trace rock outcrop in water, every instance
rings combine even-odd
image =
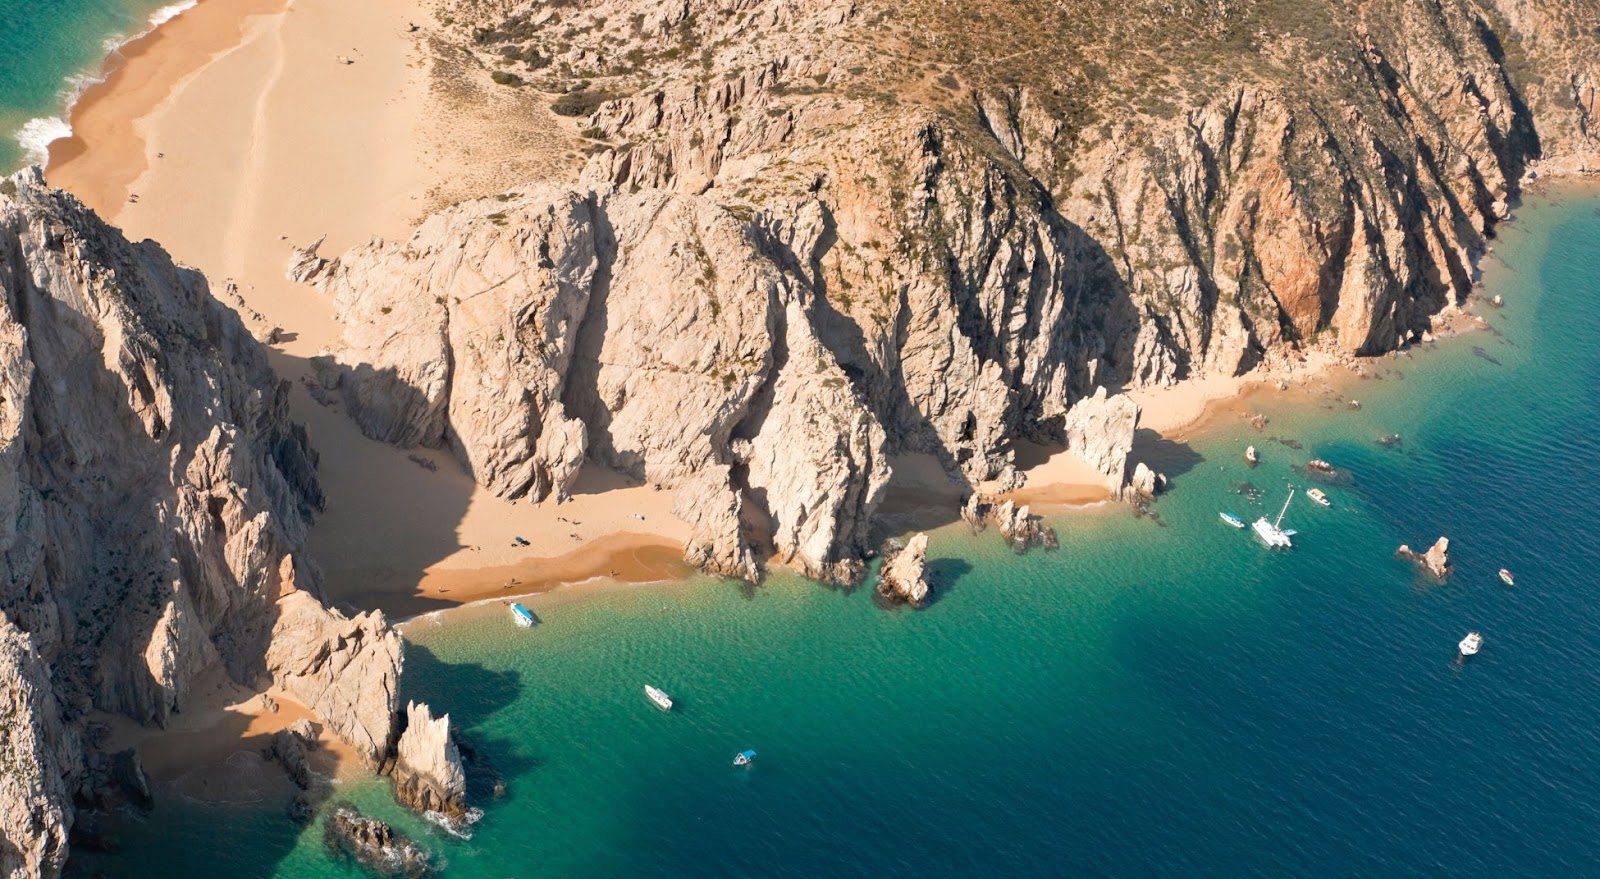
[[[926,556],[928,540],[926,533],[918,533],[912,537],[905,546],[892,554],[886,554],[877,590],[884,597],[905,602],[915,607],[921,607],[928,599],[929,587],[926,576]]]
[[[1449,557],[1449,538],[1441,536],[1425,553],[1418,553],[1405,544],[1401,545],[1397,551],[1397,555],[1415,562],[1425,571],[1436,579],[1443,580],[1448,576],[1452,569]]]
[[[434,716],[426,703],[409,702],[406,711],[406,726],[398,742],[392,775],[397,797],[402,803],[420,812],[435,812],[453,820],[461,818],[466,812],[466,779],[461,754],[452,736],[449,715]]]
[[[367,817],[351,805],[339,805],[333,811],[326,824],[325,834],[330,847],[380,875],[416,879],[434,874],[431,859],[427,851],[383,821]]]
[[[0,874],[53,875],[64,857],[74,796],[94,803],[102,775],[124,788],[137,789],[137,776],[118,756],[93,754],[81,729],[90,710],[116,712],[157,727],[188,707],[194,681],[217,670],[247,687],[275,683],[303,700],[364,753],[376,758],[392,745],[399,639],[376,618],[347,619],[319,603],[319,572],[304,556],[307,525],[321,502],[313,454],[301,428],[287,419],[286,390],[235,313],[215,302],[200,274],[177,266],[154,243],[131,244],[70,197],[47,189],[36,171],[0,180],[0,671],[7,714],[0,736]]]

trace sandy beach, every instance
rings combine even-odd
[[[532,95],[480,84],[466,59],[437,54],[431,36],[436,26],[425,3],[369,0],[203,0],[200,4],[119,53],[104,82],[86,92],[70,113],[75,136],[53,144],[47,175],[136,238],[157,239],[181,262],[204,270],[219,298],[236,306],[258,334],[280,328],[272,359],[280,374],[294,383],[291,406],[312,434],[327,504],[311,540],[334,600],[403,614],[489,594],[507,582],[548,583],[553,576],[654,579],[671,574],[662,554],[679,552],[688,530],[671,515],[671,494],[627,485],[608,472],[585,473],[572,500],[563,504],[507,503],[478,488],[451,455],[440,451],[399,449],[366,439],[342,412],[316,404],[301,385],[311,357],[335,345],[339,330],[324,296],[283,276],[291,247],[326,236],[323,252],[332,255],[372,237],[404,237],[429,210],[461,198],[487,194],[532,177],[559,178],[572,173],[566,128]],[[499,122],[508,112],[549,119],[548,138],[507,143]]]

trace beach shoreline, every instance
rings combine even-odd
[[[463,166],[483,163],[475,133],[493,131],[504,101],[533,99],[501,95],[447,117],[434,100],[433,60],[425,47],[430,14],[421,0],[385,5],[373,0],[248,0],[236,6],[205,1],[128,45],[70,110],[74,137],[53,144],[47,174],[132,237],[157,240],[181,262],[205,271],[218,297],[238,308],[253,332],[270,341],[273,366],[291,385],[291,412],[306,425],[323,462],[318,472],[329,502],[310,535],[330,602],[357,610],[379,608],[405,625],[432,614],[579,585],[678,582],[694,574],[681,558],[689,527],[672,515],[672,493],[636,485],[612,472],[586,471],[569,501],[538,504],[505,501],[478,487],[449,450],[401,449],[366,438],[339,406],[313,398],[311,360],[337,345],[339,329],[325,296],[283,277],[291,248],[325,237],[328,256],[375,236],[402,240],[426,211],[448,197],[496,192],[496,185],[522,182],[526,168],[508,166],[501,177],[459,181]],[[1351,375],[1339,356],[1313,350],[1240,377],[1202,377],[1130,393],[1142,409],[1141,432],[1178,444],[1247,416],[1255,394],[1284,394],[1283,384],[1316,394]],[[1062,453],[1030,464],[1028,484],[1009,495],[1049,516],[1114,509],[1114,495],[1074,453]],[[938,503],[936,520],[954,521],[961,492],[948,477],[906,460],[902,516],[912,523]],[[242,729],[230,721],[177,736],[213,736],[211,745],[170,751],[221,764],[265,728],[253,718]],[[218,717],[251,716],[236,692]],[[550,153],[547,180],[573,172]],[[140,747],[166,748],[154,734],[136,739]],[[571,132],[552,126],[550,144],[563,144]],[[1133,461],[1153,460],[1137,445]]]

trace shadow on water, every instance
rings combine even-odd
[[[497,801],[516,796],[516,790],[505,790],[497,796],[497,789],[511,779],[524,777],[542,761],[519,753],[516,742],[486,733],[487,723],[494,715],[515,703],[522,689],[521,674],[513,670],[495,670],[473,663],[446,663],[427,647],[408,641],[405,674],[402,682],[403,700],[416,699],[440,706],[450,714],[467,769],[469,805],[485,809]]]
[[[930,559],[925,566],[925,575],[929,584],[929,594],[924,606],[931,607],[944,599],[950,592],[954,591],[956,584],[974,570],[973,565],[963,558],[944,558]]]
[[[1130,458],[1131,462],[1146,464],[1157,472],[1165,474],[1168,478],[1175,479],[1191,471],[1206,459],[1186,443],[1165,438],[1157,431],[1147,428],[1141,428],[1136,431]]]

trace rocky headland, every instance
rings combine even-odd
[[[1135,451],[1142,414],[1126,392],[1316,357],[1342,363],[1427,340],[1454,323],[1473,292],[1477,261],[1531,176],[1592,172],[1600,163],[1594,113],[1600,0],[1309,0],[1289,6],[1256,0],[997,0],[959,5],[925,0],[570,0],[561,4],[446,0],[430,42],[455,79],[541,108],[496,120],[512,136],[558,140],[571,160],[527,184],[484,188],[423,218],[410,234],[321,255],[306,235],[287,272],[329,296],[339,336],[315,361],[311,393],[387,444],[448,449],[479,485],[506,500],[562,501],[588,465],[670,493],[695,565],[753,581],[775,563],[822,581],[859,583],[897,455],[929,455],[959,487],[969,522],[992,523],[1020,550],[1055,538],[1029,507],[1003,497],[1025,480],[1016,452],[1024,441],[1079,456],[1108,491],[1139,503],[1166,483]],[[133,243],[29,171],[0,182],[0,709],[0,873],[53,876],[63,864],[76,803],[98,802],[97,784],[138,790],[137,765],[97,750],[85,731],[91,711],[160,726],[185,709],[202,674],[291,694],[375,767],[393,761],[400,795],[422,808],[459,806],[461,760],[446,718],[411,705],[400,737],[401,641],[378,611],[351,616],[328,607],[306,532],[323,501],[311,441],[288,416],[289,393],[239,316],[153,242]],[[915,542],[885,572],[890,592],[924,601],[924,546]],[[393,849],[389,828],[337,816],[353,853]],[[273,750],[299,781],[299,739],[283,738]],[[514,155],[475,160],[522,168]],[[463,167],[461,179],[500,179]]]
[[[377,612],[349,618],[321,603],[319,571],[304,552],[307,525],[321,503],[315,455],[303,430],[286,416],[285,388],[236,314],[213,299],[203,276],[174,264],[154,242],[131,243],[67,195],[46,188],[35,170],[0,179],[0,571],[0,670],[6,719],[0,738],[0,875],[53,875],[63,864],[76,806],[106,802],[99,788],[110,783],[147,799],[151,792],[132,754],[102,755],[86,732],[91,712],[116,713],[157,728],[188,708],[196,681],[218,672],[245,688],[275,687],[301,701],[374,764],[395,747],[402,642]]]
[[[1142,3],[1070,12],[1041,3],[891,4],[837,0],[696,0],[664,6],[632,0],[587,0],[559,6],[456,2],[444,25],[504,87],[541,89],[584,148],[577,183],[537,182],[440,210],[404,240],[371,242],[332,258],[296,250],[289,272],[332,296],[343,340],[320,364],[323,392],[339,395],[367,435],[398,444],[450,448],[480,484],[506,499],[561,500],[586,462],[673,493],[676,513],[694,528],[686,556],[704,569],[756,580],[774,562],[826,581],[857,582],[895,455],[926,453],[971,491],[1003,492],[1022,483],[1014,448],[1022,440],[1071,451],[1100,473],[1108,490],[1140,502],[1165,486],[1164,476],[1131,458],[1140,413],[1118,390],[1163,385],[1202,375],[1240,375],[1301,351],[1340,361],[1428,340],[1457,316],[1475,285],[1475,263],[1531,173],[1585,171],[1595,163],[1593,34],[1570,36],[1586,4],[1313,2],[1289,14],[1267,3]]]

